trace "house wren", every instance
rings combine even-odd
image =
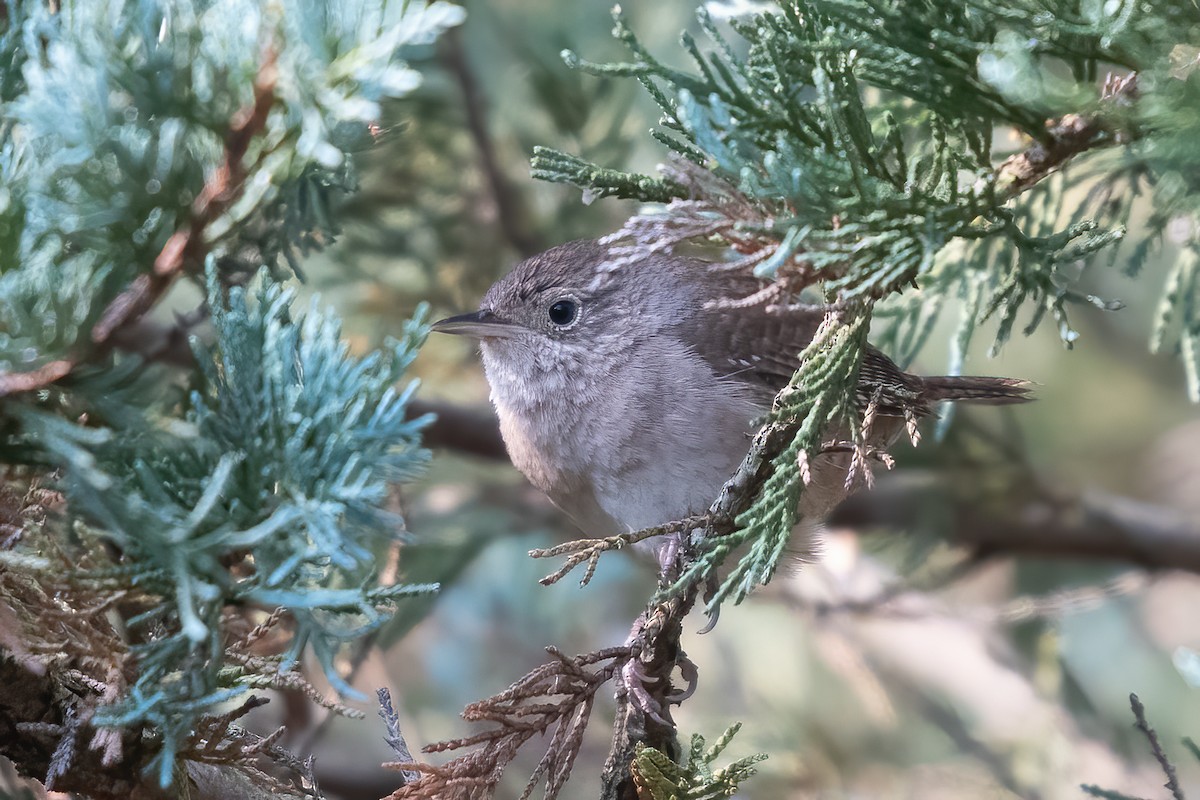
[[[433,331],[478,337],[502,435],[514,464],[589,535],[598,537],[656,526],[705,511],[747,452],[755,424],[799,366],[798,354],[810,343],[823,317],[821,311],[763,304],[739,307],[714,301],[744,297],[761,287],[760,282],[697,259],[657,253],[638,264],[612,269],[607,248],[595,240],[566,243],[522,262],[487,291],[479,311],[438,321]],[[924,378],[906,373],[873,347],[863,355],[858,393],[863,405],[874,395],[880,419],[876,436],[889,440],[903,427],[905,416],[927,414],[939,400],[967,400],[997,404],[1025,401],[1029,390],[1021,380],[981,377]],[[808,486],[801,512],[824,514],[844,494],[845,462]]]

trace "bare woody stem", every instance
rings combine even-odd
[[[684,620],[694,606],[702,587],[694,583],[679,590],[665,591],[694,559],[694,548],[707,539],[728,533],[734,529],[736,517],[748,507],[769,473],[772,459],[782,448],[790,433],[788,425],[771,424],[758,431],[750,450],[735,473],[725,484],[706,515],[689,521],[677,535],[691,532],[683,543],[675,573],[660,575],[660,599],[636,620],[630,634],[631,660],[638,668],[641,682],[653,704],[663,711],[663,721],[653,718],[631,696],[631,686],[620,684],[616,695],[617,707],[611,750],[603,770],[601,800],[636,800],[637,792],[631,769],[639,743],[656,749],[675,759],[680,755],[677,732],[669,716],[669,705],[673,703],[671,677],[676,665],[687,662],[681,644]]]
[[[1022,152],[1013,155],[1002,163],[996,173],[996,184],[1000,191],[1009,197],[1022,193],[1065,165],[1071,158],[1094,148],[1116,143],[1129,136],[1129,132],[1116,132],[1108,118],[1101,112],[1087,115],[1070,114],[1047,123],[1047,142],[1036,142]],[[1104,88],[1104,103],[1110,107],[1131,101],[1137,96],[1138,84],[1136,72],[1122,77],[1110,77]]]
[[[618,682],[615,697],[617,704],[611,748],[603,769],[600,800],[637,800],[638,796],[631,769],[639,744],[656,749],[677,761],[681,753],[677,732],[668,712],[673,701],[671,677],[676,665],[685,659],[681,644],[684,620],[694,605],[699,594],[699,586],[694,586],[682,595],[666,599],[640,615],[634,624],[628,641],[631,649],[630,662],[636,666],[636,672],[650,703],[662,710],[658,718],[647,713],[643,703],[637,703],[627,682]]]

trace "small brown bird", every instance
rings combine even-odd
[[[765,304],[738,306],[717,301],[744,298],[762,286],[758,281],[697,259],[667,254],[649,256],[640,263],[613,267],[609,249],[595,240],[566,243],[522,262],[487,292],[478,311],[442,320],[432,330],[477,337],[504,439],[514,464],[590,536],[604,536],[651,527],[705,511],[747,452],[756,423],[799,366],[798,354],[810,343],[822,320],[820,311]],[[877,397],[877,437],[884,445],[903,428],[905,415],[926,416],[937,402],[959,400],[1005,405],[1030,399],[1024,381],[986,377],[920,377],[904,372],[878,350],[868,348],[860,368],[859,402]],[[814,479],[804,494],[801,514],[822,515],[845,494],[845,459],[831,458],[813,467]]]

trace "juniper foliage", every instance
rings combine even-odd
[[[680,43],[694,68],[679,70],[647,51],[616,9],[614,32],[633,56],[627,63],[597,64],[564,51],[566,63],[595,75],[637,79],[663,111],[653,135],[675,158],[658,177],[626,173],[542,147],[533,153],[534,176],[581,186],[586,193],[664,203],[631,219],[622,232],[635,250],[698,237],[730,246],[738,267],[775,283],[776,298],[820,298],[851,332],[875,321],[876,341],[905,364],[919,351],[952,301],[961,305],[948,373],[958,374],[980,322],[994,321],[993,352],[1018,328],[1028,335],[1049,316],[1067,347],[1079,337],[1069,318],[1078,306],[1117,310],[1121,303],[1088,292],[1088,270],[1119,263],[1132,275],[1166,239],[1176,254],[1151,337],[1151,348],[1179,351],[1190,396],[1200,402],[1200,289],[1197,167],[1200,15],[1195,4],[1155,0],[1021,0],[1015,3],[984,0],[806,0],[741,5],[726,29],[709,12],[728,9],[711,2],[698,15],[707,46],[685,33]],[[803,487],[798,455],[818,452],[823,433],[853,411],[860,336],[829,336],[819,353],[805,351],[791,385],[778,397],[769,422],[790,424],[790,443],[771,455],[774,473],[736,524],[739,539],[755,542],[716,596],[738,600],[773,574]],[[687,579],[710,576],[732,547],[710,538]],[[1126,224],[1142,197],[1151,221],[1135,242],[1128,239]]]
[[[717,741],[709,747],[701,734],[693,734],[687,756],[683,763],[677,763],[659,750],[639,744],[632,769],[639,796],[655,800],[708,800],[736,796],[740,785],[758,771],[754,765],[767,759],[766,754],[756,754],[743,758],[724,767],[714,768],[714,764],[730,743],[742,726],[738,723],[727,729]]]
[[[379,584],[376,556],[403,528],[389,498],[389,482],[411,477],[426,460],[419,436],[426,419],[405,419],[411,390],[396,389],[428,329],[420,312],[401,340],[362,358],[349,353],[336,315],[316,304],[299,314],[286,283],[306,251],[337,234],[334,199],[356,187],[351,155],[371,143],[382,100],[404,96],[420,81],[402,56],[463,19],[458,6],[374,0],[118,0],[106,3],[9,0],[0,7],[0,175],[0,455],[15,482],[52,482],[64,502],[4,545],[15,548],[0,570],[27,569],[36,581],[67,581],[102,607],[122,599],[138,613],[124,621],[123,652],[102,654],[125,666],[86,685],[97,695],[72,700],[100,728],[151,733],[159,783],[169,784],[200,718],[251,686],[272,685],[309,646],[335,686],[349,692],[332,663],[339,645],[383,623],[399,599],[437,587]],[[215,341],[195,348],[188,365],[156,363],[155,339],[187,334],[186,326],[130,329],[179,280],[195,283],[208,301],[189,318],[212,317]],[[230,660],[231,625],[253,610],[280,608],[290,620],[288,651],[277,658]],[[15,609],[31,653],[38,653],[37,609]],[[64,569],[68,573],[37,578],[39,568]]]
[[[72,510],[122,551],[121,577],[162,600],[128,622],[142,640],[136,647],[139,675],[124,697],[96,713],[96,724],[117,727],[148,723],[163,737],[163,754],[172,754],[190,733],[198,715],[255,685],[225,668],[222,611],[228,605],[286,609],[295,622],[289,653],[279,668],[285,672],[309,643],[331,682],[343,692],[353,691],[339,677],[333,662],[338,646],[384,623],[396,599],[437,589],[423,585],[376,586],[376,544],[402,528],[402,521],[384,510],[389,481],[409,477],[426,460],[418,439],[425,420],[405,420],[405,406],[412,389],[398,394],[394,389],[426,331],[420,321],[410,324],[410,335],[387,352],[356,359],[348,355],[336,317],[315,307],[302,317],[290,317],[292,294],[265,277],[252,304],[242,288],[230,291],[229,307],[221,307],[214,267],[212,283],[216,349],[198,347],[199,379],[166,432],[146,424],[125,428],[91,429],[75,440],[59,419],[25,414],[26,428],[62,458],[65,492]],[[170,757],[160,764],[167,781]]]

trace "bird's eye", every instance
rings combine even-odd
[[[556,326],[563,327],[570,325],[577,319],[579,310],[579,305],[575,300],[569,299],[561,299],[552,304],[548,310],[548,315],[551,322]]]

